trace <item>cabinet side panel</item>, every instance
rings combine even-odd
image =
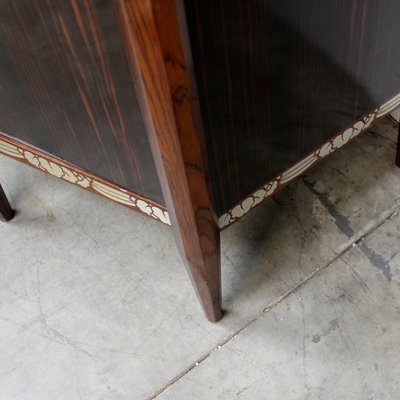
[[[399,70],[400,60],[400,26],[398,22],[400,3],[396,0],[366,1],[334,0],[330,1],[310,0],[260,0],[238,1],[216,0],[186,0],[185,4],[197,80],[212,182],[219,216],[259,187],[291,166],[365,114],[375,109],[400,92]]]
[[[0,3],[0,131],[24,141],[134,192],[138,193],[164,205],[160,187],[138,104],[113,1],[97,0],[5,0]]]

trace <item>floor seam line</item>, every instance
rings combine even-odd
[[[397,204],[381,214],[376,223],[367,225],[362,229],[356,235],[343,245],[338,247],[337,253],[332,256],[326,263],[322,264],[296,284],[290,288],[283,294],[257,313],[233,333],[227,336],[221,341],[211,350],[202,356],[163,386],[145,400],[154,400],[160,395],[202,363],[228,343],[243,332],[250,326],[263,317],[270,311],[279,305],[283,301],[289,297],[300,288],[327,269],[350,250],[385,223],[399,213],[400,209],[400,205]]]

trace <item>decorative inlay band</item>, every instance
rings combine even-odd
[[[122,204],[147,215],[167,225],[171,225],[170,219],[167,210],[152,202],[126,190],[101,181],[79,169],[71,165],[67,166],[62,161],[50,156],[47,159],[45,154],[31,147],[24,145],[25,149],[16,142],[4,135],[0,135],[0,153],[23,162],[64,180],[99,194],[118,203]],[[261,187],[221,216],[218,221],[219,228],[223,229],[240,219],[252,209],[274,194],[314,165],[369,128],[372,123],[385,116],[400,106],[400,93],[372,112],[367,114],[354,124],[336,135],[303,159]]]
[[[326,142],[312,153],[276,177],[254,192],[219,218],[218,223],[220,229],[225,228],[238,220],[263,201],[273,195],[308,169],[315,164],[344,145],[369,128],[373,122],[387,115],[400,105],[400,94],[398,94],[383,105],[363,117],[358,121]]]
[[[116,202],[132,208],[153,218],[167,225],[171,225],[168,213],[166,210],[155,204],[121,188],[114,187],[91,176],[71,166],[67,166],[53,157],[47,159],[45,155],[37,151],[33,148],[27,150],[13,143],[12,139],[9,139],[4,136],[0,136],[0,153],[17,160],[24,162],[52,175],[79,186],[97,193]]]

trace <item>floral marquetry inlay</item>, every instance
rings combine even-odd
[[[263,201],[277,192],[285,185],[298,177],[312,166],[353,139],[361,133],[367,130],[374,121],[390,113],[400,105],[400,94],[399,94],[371,113],[366,115],[350,127],[345,130],[326,142],[312,153],[267,183],[221,216],[218,221],[218,225],[222,229],[228,226],[238,220]]]
[[[38,169],[69,182],[93,191],[116,202],[132,208],[170,226],[170,221],[168,212],[153,204],[144,200],[121,188],[116,188],[109,185],[83,173],[51,160],[49,160],[38,154],[34,154],[33,151],[28,151],[9,142],[0,137],[0,153],[31,165]]]
[[[100,180],[93,175],[88,175],[72,166],[68,167],[51,156],[47,158],[39,151],[35,154],[35,149],[27,146],[25,149],[15,144],[12,139],[0,136],[0,153],[31,165],[52,175],[74,184],[97,193],[116,202],[132,208],[170,226],[170,219],[167,211],[159,206],[119,187]],[[400,105],[400,94],[399,94],[371,113],[366,115],[358,121],[323,144],[319,148],[261,187],[221,216],[218,221],[220,229],[225,228],[242,217],[259,204],[276,193],[284,186],[302,174],[315,164],[344,145],[369,128],[374,121],[390,113]]]

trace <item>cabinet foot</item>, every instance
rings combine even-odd
[[[177,244],[190,276],[197,295],[207,319],[212,322],[217,322],[222,318],[221,299],[221,280],[220,245],[220,234],[206,218],[204,226],[200,226],[198,232],[192,232],[189,244],[187,238],[182,237],[182,227],[175,227],[175,236],[177,240]]]
[[[14,215],[14,209],[13,211],[6,196],[1,185],[0,186],[0,220],[4,221],[8,221],[12,219]]]
[[[396,124],[398,131],[398,138],[397,143],[396,158],[395,163],[399,168],[400,166],[400,123],[396,123]]]

